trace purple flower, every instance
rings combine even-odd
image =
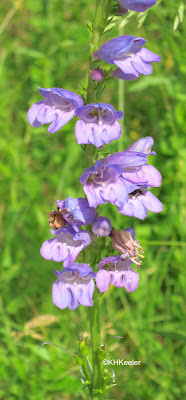
[[[138,186],[136,190],[135,190],[131,193],[129,193],[129,201],[121,207],[118,207],[119,214],[120,213],[129,216],[133,216],[142,220],[146,218],[147,214],[147,210],[157,213],[163,211],[163,205],[155,195],[149,191],[147,189],[145,186]]]
[[[37,128],[44,124],[50,123],[48,130],[48,132],[53,133],[59,130],[72,119],[75,115],[75,111],[78,106],[82,106],[84,104],[81,97],[75,93],[65,89],[57,88],[48,88],[46,89],[38,88],[40,93],[44,99],[40,101],[33,104],[29,110],[27,115],[28,121],[30,125]]]
[[[139,282],[139,273],[135,272],[130,268],[131,262],[130,260],[122,260],[120,256],[110,256],[102,259],[98,265],[99,270],[96,276],[96,283],[98,288],[102,293],[108,290],[111,284],[117,287],[125,287],[128,292],[132,292],[136,290],[138,286]]]
[[[80,304],[89,307],[93,305],[92,298],[95,286],[94,280],[93,279],[96,275],[88,264],[81,264],[75,263],[69,268],[67,268],[60,272],[56,270],[54,272],[58,279],[54,282],[52,290],[52,295],[54,304],[60,309],[64,309],[68,307],[72,310],[76,309]]]
[[[125,9],[134,11],[139,12],[143,12],[150,8],[151,7],[156,4],[157,0],[118,0]]]
[[[148,155],[156,153],[150,151],[154,140],[150,137],[140,139],[125,151],[114,154],[96,162],[95,166],[89,168],[84,171],[80,179],[82,185],[90,206],[95,207],[108,201],[112,204],[115,204],[119,212],[125,214],[125,205],[130,204],[133,196],[140,193],[139,191],[142,186],[148,189],[150,187],[157,187],[161,185],[162,178],[158,170],[153,166],[146,164]],[[143,218],[139,211],[139,218]],[[130,216],[135,214],[126,214]]]
[[[146,40],[142,38],[129,35],[125,35],[112,39],[108,42],[101,46],[93,55],[96,60],[100,58],[104,61],[110,64],[115,65],[119,68],[112,73],[115,77],[126,80],[134,80],[138,78],[141,74],[148,75],[152,73],[153,69],[152,65],[149,63],[162,61],[160,56],[141,46],[145,44]]]
[[[86,226],[91,223],[95,220],[97,214],[95,209],[90,207],[88,202],[86,199],[82,198],[69,198],[68,195],[65,201],[63,201],[57,200],[56,202],[60,212],[65,221],[72,226],[74,230],[78,232],[79,228],[78,227],[82,225]]]
[[[81,119],[76,122],[75,129],[75,136],[78,144],[88,144],[92,143],[94,145],[98,148],[104,145],[105,143],[108,144],[112,141],[120,138],[121,132],[121,126],[117,121],[123,117],[123,111],[117,111],[110,105],[106,103],[99,103],[95,104],[93,103],[85,106],[81,106],[76,109],[76,115]]]
[[[81,251],[90,244],[92,239],[91,235],[88,231],[84,230],[79,230],[79,232],[75,232],[71,226],[67,226],[58,230],[55,237],[44,242],[41,247],[40,252],[41,256],[47,260],[52,260],[58,262],[64,261],[64,267],[67,268],[71,266]]]
[[[92,225],[92,230],[94,234],[98,236],[103,237],[110,235],[111,231],[112,228],[110,219],[105,217],[98,216],[95,220]]]
[[[80,182],[82,183],[85,194],[91,207],[96,207],[100,204],[104,204],[108,201],[112,204],[114,204],[120,207],[128,201],[128,195],[124,180],[122,176],[123,167],[119,165],[109,165],[99,160],[96,162],[95,166],[86,169],[80,178]],[[131,190],[133,190],[133,185],[131,185]]]

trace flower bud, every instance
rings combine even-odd
[[[97,217],[93,224],[92,225],[92,230],[95,235],[102,237],[109,236],[112,228],[110,219],[105,217]]]
[[[96,68],[98,69],[94,69],[92,73],[91,77],[94,81],[99,82],[103,80],[104,78],[104,73],[102,69]]]
[[[89,347],[86,339],[84,339],[86,340],[82,339],[78,342],[79,346],[79,349],[82,356],[86,356],[88,355],[88,351]]]

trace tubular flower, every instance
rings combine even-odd
[[[105,143],[108,144],[115,139],[119,139],[121,134],[121,126],[117,121],[123,117],[123,111],[116,111],[110,104],[104,103],[99,103],[95,104],[93,103],[85,106],[81,106],[76,109],[76,114],[80,119],[76,122],[75,129],[75,136],[78,144],[88,144],[92,143],[94,145],[98,148],[104,145]]]
[[[112,72],[112,75],[120,79],[129,80],[134,80],[138,78],[141,74],[148,75],[152,74],[153,68],[150,63],[162,61],[160,56],[141,46],[145,44],[146,40],[142,38],[129,35],[125,35],[111,39],[110,41],[102,45],[97,51],[93,53],[94,58],[97,59],[101,58],[104,61],[110,64],[115,65],[119,68]]]
[[[55,238],[50,239],[44,242],[41,247],[40,252],[41,256],[47,260],[52,260],[58,262],[64,261],[64,267],[66,268],[70,267],[77,257],[82,250],[90,244],[92,239],[91,235],[88,231],[79,229],[79,232],[75,232],[73,228],[69,226],[59,229],[55,234],[56,234]]]
[[[118,0],[125,9],[134,11],[139,12],[143,12],[150,8],[156,4],[157,0]]]
[[[163,211],[163,206],[162,204],[156,196],[147,189],[149,187],[142,186],[138,186],[138,188],[131,193],[129,193],[129,201],[121,207],[118,208],[119,213],[129,216],[133,216],[137,218],[142,220],[146,218],[147,214],[147,210],[157,213]]]
[[[59,88],[49,88],[45,89],[41,88],[38,88],[40,93],[44,99],[40,101],[33,104],[29,110],[27,114],[28,121],[30,125],[37,128],[44,124],[50,123],[48,130],[48,132],[53,133],[59,130],[72,119],[75,115],[75,111],[78,106],[82,106],[84,104],[82,98],[77,94],[68,90]]]
[[[58,200],[56,201],[58,208],[58,209],[66,223],[66,225],[68,224],[72,226],[74,230],[78,232],[79,228],[78,227],[82,225],[86,226],[91,223],[95,220],[97,214],[95,209],[90,207],[88,202],[86,199],[82,198],[69,198],[68,195],[65,201]]]
[[[108,165],[100,161],[97,161],[94,167],[90,167],[84,171],[80,179],[81,184],[82,183],[84,191],[87,197],[90,207],[96,207],[100,204],[104,204],[108,201],[112,204],[118,205],[120,207],[128,201],[128,197],[127,190],[124,179],[122,177],[123,167],[118,165]],[[133,188],[133,185],[130,187]]]
[[[139,284],[139,274],[133,271],[130,267],[131,261],[129,260],[122,260],[120,256],[110,256],[102,259],[98,265],[99,270],[96,276],[96,284],[98,288],[102,293],[108,290],[111,284],[117,287],[125,287],[128,292],[132,292],[136,290]]]
[[[60,272],[56,270],[54,272],[58,279],[54,282],[52,290],[52,295],[54,304],[60,309],[64,309],[68,307],[72,310],[75,310],[80,304],[88,307],[93,306],[92,298],[95,286],[94,279],[96,275],[88,264],[73,263],[70,268],[67,268]]]
[[[135,240],[135,233],[134,229],[130,228],[128,228],[124,230],[118,230],[114,228],[113,228],[110,235],[112,242],[112,244],[113,248],[120,252],[122,260],[126,260],[128,259],[135,263],[138,267],[138,269],[141,265],[141,260],[140,262],[139,257],[144,258],[144,256],[140,254],[139,253],[140,248],[142,253],[144,252],[144,251],[137,240]]]

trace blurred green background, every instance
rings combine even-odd
[[[95,0],[32,0],[18,1],[2,0],[0,6],[1,19],[0,28],[1,51],[0,56],[0,122],[1,134],[0,187],[1,193],[0,216],[1,221],[0,326],[1,345],[0,356],[0,398],[8,400],[57,400],[62,399],[69,400],[86,399],[86,393],[81,387],[79,369],[72,355],[58,348],[47,345],[38,350],[40,344],[47,341],[60,345],[72,353],[77,351],[76,341],[82,333],[81,324],[85,336],[89,336],[88,316],[87,309],[80,306],[74,313],[68,309],[62,311],[52,304],[51,289],[55,277],[53,273],[56,263],[42,259],[39,252],[42,242],[50,237],[46,213],[55,208],[55,199],[65,199],[67,194],[71,197],[84,196],[78,179],[83,169],[81,147],[77,145],[74,135],[74,120],[54,135],[48,133],[46,125],[38,129],[31,128],[27,121],[26,114],[30,105],[41,99],[37,87],[61,87],[78,92],[80,86],[86,86],[90,36],[84,21],[93,19]],[[124,33],[144,37],[147,41],[147,47],[162,56],[162,62],[155,65],[153,74],[125,84],[125,132],[119,142],[115,141],[109,147],[110,152],[122,150],[140,137],[150,135],[155,139],[154,149],[157,153],[157,157],[150,157],[150,161],[159,169],[163,176],[163,186],[152,191],[164,203],[164,212],[158,215],[150,213],[147,219],[141,221],[119,215],[114,206],[102,206],[103,215],[110,217],[115,227],[123,229],[130,226],[136,229],[137,238],[145,250],[145,258],[140,273],[140,285],[137,291],[131,294],[113,287],[102,297],[102,340],[114,335],[124,336],[124,340],[112,339],[107,344],[110,359],[141,360],[141,366],[114,366],[117,385],[107,394],[106,399],[175,400],[183,398],[185,376],[185,323],[184,319],[186,287],[185,269],[186,249],[185,237],[186,229],[186,217],[184,183],[186,179],[186,162],[184,104],[186,97],[183,84],[186,73],[184,37],[184,26],[181,22],[180,1],[168,0],[160,2],[145,14],[132,14],[124,28]],[[102,101],[110,102],[119,110],[118,90],[121,81],[113,80],[105,90]],[[104,42],[118,35],[118,25],[104,35]]]

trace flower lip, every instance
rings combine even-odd
[[[78,233],[69,225],[66,227],[62,228],[55,232],[56,236],[55,237],[44,242],[41,247],[40,252],[42,257],[48,260],[52,260],[58,262],[64,261],[64,268],[67,268],[71,266],[81,251],[91,243],[92,237],[88,231],[79,229]]]
[[[85,106],[79,107],[76,110],[76,115],[87,123],[105,124],[112,125],[123,117],[123,112],[119,111],[117,112],[112,105],[105,103],[91,103]]]
[[[139,273],[135,272],[130,268],[131,260],[123,260],[118,256],[110,256],[102,259],[98,265],[99,270],[96,276],[96,283],[98,288],[102,293],[108,290],[111,284],[117,287],[125,287],[128,292],[132,292],[136,290],[138,286],[139,282]]]
[[[68,307],[72,310],[76,309],[80,304],[88,307],[93,306],[92,298],[95,286],[94,279],[96,275],[88,264],[83,264],[74,263],[70,267],[65,269],[60,272],[55,270],[54,272],[58,279],[54,282],[52,290],[52,295],[54,304],[60,309],[64,309]]]

